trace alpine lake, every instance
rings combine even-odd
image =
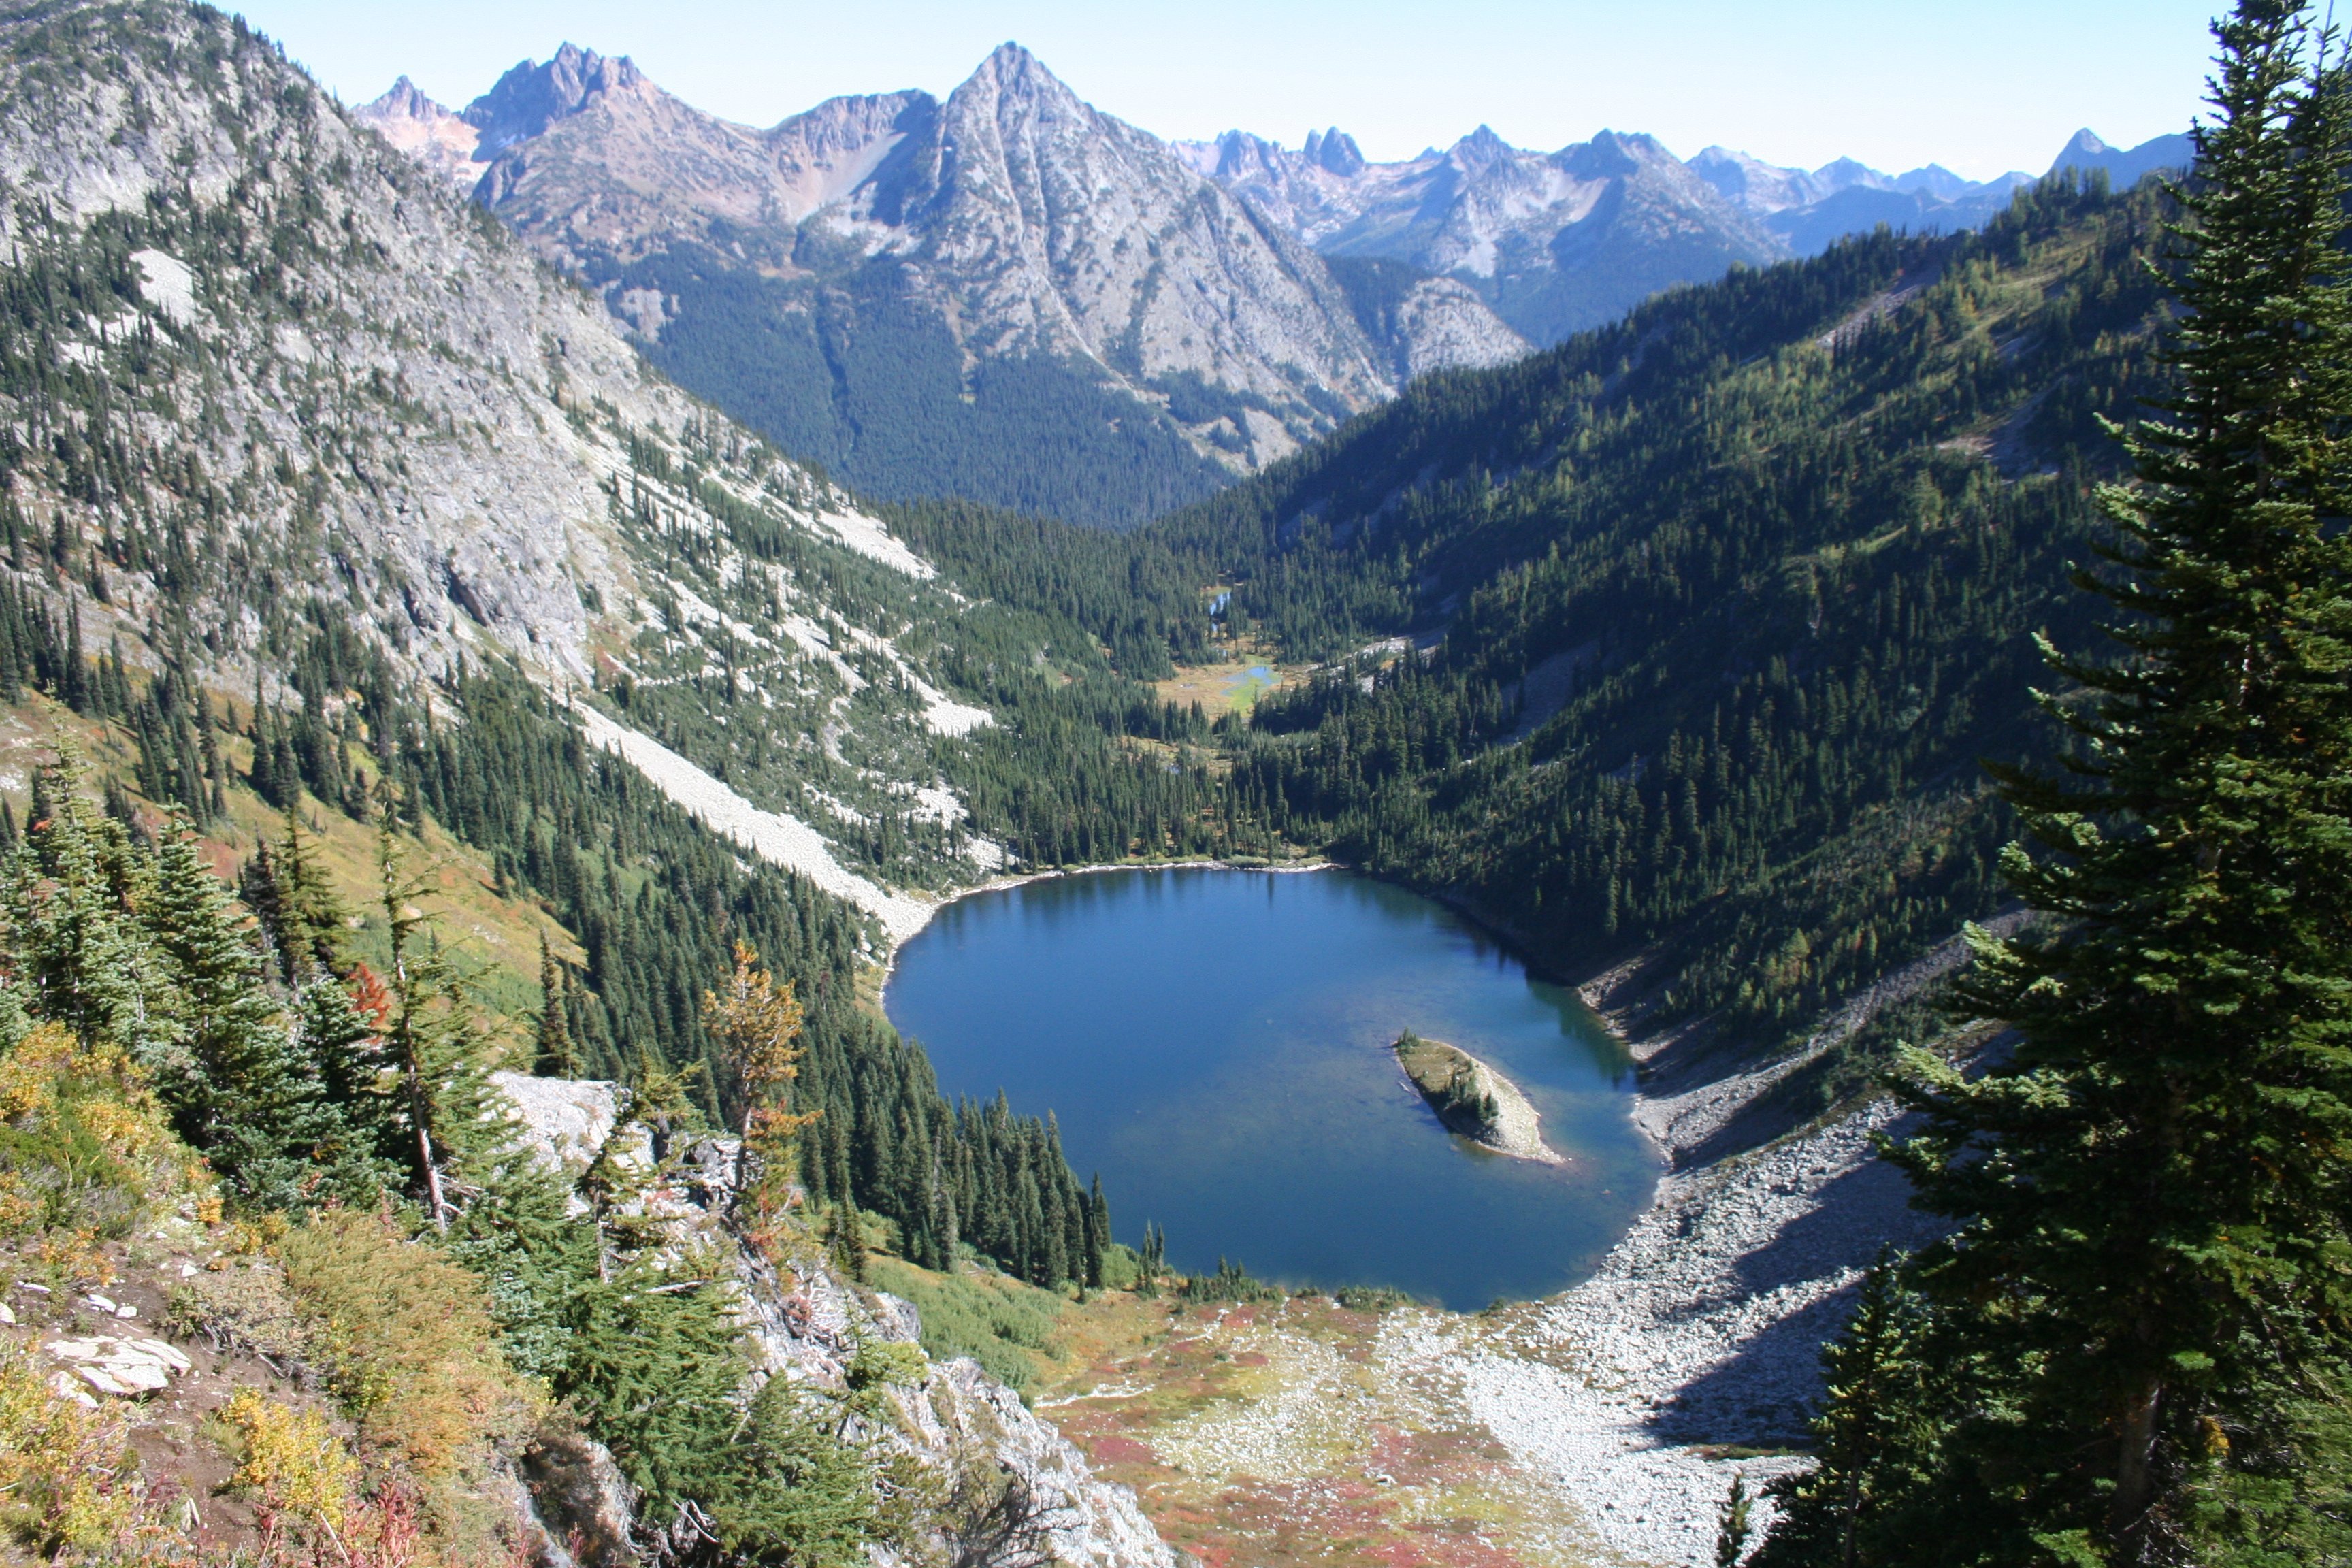
[[[1147,1220],[1165,1228],[1170,1264],[1185,1272],[1213,1271],[1224,1258],[1292,1289],[1385,1286],[1460,1310],[1552,1293],[1583,1279],[1650,1199],[1660,1166],[1629,1120],[1633,1064],[1571,990],[1534,979],[1517,959],[1437,902],[1348,871],[1282,872],[1181,868],[1110,870],[1051,878],[955,900],[901,950],[883,1001],[897,1028],[924,1044],[949,1099],[1006,1094],[1016,1111],[1056,1114],[1067,1157],[1082,1179],[1099,1172],[1119,1240],[1139,1246]],[[1504,1157],[1448,1132],[1407,1081],[1389,1047],[1402,1029],[1471,1051],[1517,1083],[1541,1115],[1544,1142],[1566,1160],[1556,1166]]]

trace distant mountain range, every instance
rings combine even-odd
[[[1891,177],[1845,159],[1812,172],[1775,166],[1717,147],[1684,163],[1651,136],[1609,132],[1548,154],[1511,147],[1487,128],[1402,163],[1372,163],[1342,131],[1314,132],[1298,151],[1243,132],[1171,144],[1090,107],[1017,44],[1003,45],[943,101],[919,90],[834,99],[764,130],[719,120],[661,90],[629,61],[565,45],[546,63],[523,61],[460,112],[444,108],[403,79],[354,117],[472,193],[554,263],[594,287],[662,370],[793,450],[885,500],[954,495],[1116,527],[1158,514],[1284,455],[1429,371],[1496,364],[1619,315],[1661,289],[1818,250],[1877,225],[1940,232],[1980,224],[2030,175],[1974,184],[1935,165]],[[2119,153],[2083,131],[2059,162],[2122,181],[2185,155],[2185,136]]]
[[[1780,166],[1716,145],[1682,163],[1653,137],[1608,132],[1550,153],[1512,148],[1484,125],[1449,148],[1384,164],[1365,160],[1353,138],[1336,128],[1310,133],[1298,152],[1241,131],[1174,146],[1186,162],[1327,256],[1391,260],[1469,283],[1517,331],[1541,344],[1615,319],[1664,286],[1714,280],[1729,267],[1818,254],[1840,238],[1885,226],[1918,234],[1979,226],[2036,176],[2019,172],[1973,183],[1937,164],[1890,176],[1847,158],[1813,170]],[[2155,169],[2185,166],[2190,156],[2186,134],[2159,137],[2129,151],[2113,149],[2086,129],[2071,140],[2050,169],[2105,170],[2114,184],[2126,186]]]

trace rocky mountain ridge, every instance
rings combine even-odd
[[[1471,288],[1526,338],[1545,344],[1612,320],[1666,286],[1714,280],[1730,267],[1818,254],[1840,238],[1884,226],[1924,234],[1980,226],[2035,177],[2019,172],[1973,183],[1935,163],[1891,176],[1846,157],[1812,170],[1778,165],[1716,145],[1682,163],[1654,138],[1607,132],[1549,153],[1513,148],[1484,125],[1449,147],[1393,163],[1371,163],[1339,127],[1311,132],[1297,151],[1244,132],[1175,145],[1192,166],[1247,199],[1271,221],[1328,255],[1399,262]],[[2085,130],[2072,139],[2048,172],[2104,170],[2118,186],[2189,159],[2186,135],[2160,136],[2131,151],[2116,151]]]
[[[398,86],[357,116],[461,184],[558,266],[594,285],[673,374],[725,404],[772,410],[767,433],[887,494],[905,492],[871,427],[890,416],[863,404],[856,341],[886,318],[946,359],[956,397],[984,407],[1021,395],[989,379],[992,366],[1090,391],[1115,452],[1124,420],[1176,449],[1153,455],[1195,494],[1222,468],[1261,466],[1427,368],[1499,363],[1527,347],[1466,289],[1432,281],[1400,309],[1370,321],[1310,247],[1273,228],[1150,135],[1091,108],[1017,45],[1002,47],[943,101],[919,91],[835,99],[763,132],[704,114],[661,90],[630,65],[567,45],[544,65],[520,64],[460,115]],[[765,329],[805,337],[810,351],[734,396],[691,331],[732,309],[759,315]]]
[[[18,9],[0,18],[8,128],[0,133],[0,236],[19,261],[11,286],[71,300],[54,320],[16,318],[6,401],[12,579],[136,669],[176,668],[215,689],[299,707],[289,651],[314,634],[361,638],[419,678],[507,663],[590,714],[595,737],[724,836],[827,887],[894,931],[923,918],[916,889],[979,877],[996,863],[971,837],[933,747],[991,717],[946,696],[941,675],[898,639],[954,626],[971,605],[840,491],[652,374],[597,300],[557,278],[449,188],[391,154],[259,41],[158,5]],[[709,681],[761,705],[761,731],[695,718]],[[83,74],[22,68],[58,53],[61,33],[100,37]],[[348,697],[318,696],[321,722],[344,723]],[[153,36],[125,41],[117,24],[133,15]],[[614,689],[636,693],[636,716],[614,706]],[[457,139],[413,116],[441,148]],[[38,531],[37,566],[20,541]]]
[[[1662,286],[1710,279],[1735,263],[1762,264],[1778,254],[1770,235],[1676,160],[1653,138],[1608,132],[1550,154],[1521,151],[1482,126],[1447,149],[1394,163],[1367,163],[1337,129],[1322,133],[1310,156],[1239,132],[1182,149],[1193,166],[1244,197],[1272,220],[1327,254],[1395,261],[1466,283],[1529,341],[1547,343],[1617,316]]]

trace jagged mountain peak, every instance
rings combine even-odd
[[[1849,156],[1843,156],[1821,166],[1813,172],[1815,178],[1822,182],[1832,191],[1856,186],[1877,189],[1892,188],[1893,183],[1882,173]]]
[[[383,115],[429,121],[449,114],[449,110],[418,89],[407,74],[402,74],[383,94],[364,107]]]
[[[403,74],[383,95],[352,110],[352,120],[382,135],[392,145],[463,187],[470,187],[481,174],[480,166],[473,161],[480,132],[476,127],[417,89],[408,76]]]
[[[651,85],[627,56],[608,58],[566,40],[544,65],[526,58],[509,69],[488,91],[474,101],[461,116],[480,132],[478,157],[488,158],[515,143],[543,133],[551,124],[580,112],[594,94],[632,90]]]
[[[1006,84],[1034,82],[1067,89],[1034,53],[1016,40],[1008,40],[994,47],[973,72],[974,77],[987,76]]]
[[[1324,132],[1308,132],[1304,145],[1303,155],[1308,163],[1342,177],[1350,177],[1362,172],[1367,167],[1367,160],[1354,138],[1335,126]]]
[[[1559,166],[1581,180],[1601,180],[1633,174],[1646,167],[1672,166],[1680,174],[1681,165],[1656,138],[1640,133],[1620,133],[1604,128],[1586,142],[1570,145],[1555,155]]]
[[[1895,175],[1891,183],[1896,190],[1923,191],[1940,200],[1952,200],[1976,188],[1979,183],[1970,181],[1938,163],[1931,163]]]
[[[1118,442],[1150,441],[1153,484],[1192,487],[1150,504],[1162,508],[1209,488],[1220,469],[1261,465],[1391,393],[1406,374],[1516,357],[1527,346],[1461,289],[1419,289],[1405,307],[1364,311],[1313,250],[1255,217],[1217,182],[1207,148],[1179,149],[1092,107],[1016,40],[997,47],[943,101],[918,92],[835,99],[764,131],[724,121],[666,94],[626,62],[569,46],[545,65],[524,61],[466,112],[480,132],[478,196],[557,265],[596,283],[672,373],[695,380],[680,342],[710,342],[730,381],[761,375],[774,437],[887,494],[938,494],[909,481],[912,451],[863,467],[862,449],[887,450],[877,429],[909,419],[911,389],[945,376],[952,406],[929,423],[996,420],[991,389],[1019,377],[1064,377],[1064,409],[1103,402],[1104,460],[1133,470],[1138,456],[1111,457]],[[995,451],[972,460],[988,479],[924,482],[1003,503],[1074,513],[1066,496],[1118,494],[1132,479],[1099,474],[1047,497]],[[775,334],[753,353],[738,334],[697,341],[696,299]],[[1317,142],[1320,178],[1361,159],[1353,141],[1334,129]],[[1234,135],[1218,154],[1244,162],[1297,156]],[[793,375],[832,380],[831,397],[778,384]],[[807,342],[838,324],[873,346]],[[859,353],[880,356],[872,373],[844,368]],[[891,337],[856,325],[887,313]],[[702,291],[725,272],[725,303]],[[903,406],[887,413],[858,402],[867,396]],[[989,366],[1021,363],[1000,381]],[[726,402],[716,381],[697,389]]]
[[[1004,107],[997,112],[1042,113],[1073,121],[1097,113],[1031,50],[1015,41],[1007,41],[991,51],[973,72],[950,94],[947,104],[986,102]]]
[[[1470,133],[1459,139],[1448,152],[1449,158],[1458,165],[1473,172],[1483,172],[1498,167],[1511,161],[1518,153],[1487,124],[1482,123]]]

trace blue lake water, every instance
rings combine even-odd
[[[1147,1219],[1165,1226],[1171,1263],[1187,1271],[1213,1269],[1221,1255],[1289,1286],[1389,1285],[1463,1310],[1556,1291],[1583,1278],[1650,1197],[1658,1166],[1630,1122],[1631,1063],[1570,990],[1530,979],[1519,962],[1441,906],[1397,888],[1339,871],[1293,875],[1191,868],[1100,872],[1046,880],[956,900],[901,951],[884,1004],[898,1028],[924,1043],[948,1097],[1007,1095],[1018,1111],[1057,1114],[1066,1152],[1082,1179],[1100,1171],[1119,1240],[1139,1244]],[[1407,1083],[1387,1047],[1405,1027],[1478,1054],[1518,1083],[1542,1115],[1546,1141],[1570,1162],[1554,1168],[1494,1155],[1446,1132]]]

